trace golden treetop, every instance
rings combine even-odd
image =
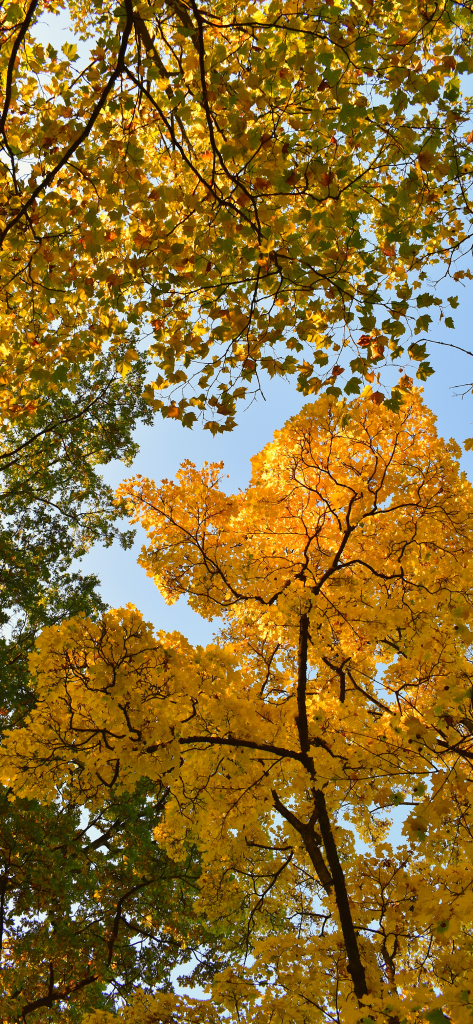
[[[247,490],[237,495],[227,495],[219,488],[220,463],[197,471],[191,463],[184,463],[175,482],[163,481],[160,486],[140,477],[124,483],[118,493],[148,534],[149,546],[143,550],[139,560],[170,602],[185,592],[193,605],[202,614],[258,615],[285,602],[305,596],[314,610],[343,590],[343,603],[352,595],[354,615],[367,605],[366,587],[379,604],[374,614],[391,607],[400,615],[399,598],[402,593],[420,608],[431,601],[451,600],[452,590],[463,594],[471,549],[471,486],[458,470],[459,446],[437,437],[434,417],[423,405],[419,395],[413,395],[398,414],[362,401],[346,406],[327,396],[296,415],[253,460],[252,478]],[[437,548],[442,537],[441,558]]]

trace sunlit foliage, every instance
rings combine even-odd
[[[375,382],[378,367],[415,361],[422,381],[431,373],[425,339],[436,306],[450,328],[458,301],[455,282],[471,273],[458,259],[470,244],[472,23],[470,3],[402,0],[287,0],[239,5],[220,0],[209,9],[193,0],[153,3],[33,0],[4,7],[0,22],[0,68],[2,76],[0,115],[0,337],[2,360],[0,411],[9,419],[35,407],[38,391],[48,391],[52,378],[105,346],[128,343],[119,365],[126,374],[144,338],[158,369],[145,394],[156,409],[189,425],[201,413],[211,430],[232,429],[237,402],[260,387],[263,375],[295,374],[301,393],[357,394],[366,386],[395,409],[411,382],[408,374],[392,369]],[[70,23],[70,40],[59,50],[44,41],[56,20]],[[445,305],[427,278],[454,277]]]
[[[179,866],[190,843],[198,850],[201,867],[193,909],[211,927],[220,929],[218,949],[225,962],[213,964],[206,1001],[143,990],[118,1016],[128,1023],[246,1021],[256,1024],[328,1021],[470,1021],[472,982],[471,761],[473,732],[471,646],[473,535],[473,489],[458,469],[458,448],[436,436],[434,418],[415,393],[397,414],[364,400],[348,406],[326,395],[294,417],[253,461],[253,477],[246,491],[230,496],[219,487],[220,466],[183,466],[176,482],[132,479],[119,491],[149,536],[140,560],[170,602],[183,593],[203,616],[224,618],[214,645],[193,648],[180,634],[155,633],[133,607],[107,612],[99,623],[80,616],[43,631],[30,662],[36,704],[24,725],[7,732],[1,754],[1,779],[17,797],[79,802],[96,811],[112,793],[133,793],[144,778],[169,794],[153,838]],[[107,1010],[91,1014],[90,1024],[108,1024],[115,1016]]]

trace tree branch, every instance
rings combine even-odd
[[[69,998],[72,995],[98,980],[97,975],[89,975],[76,984],[63,989],[49,989],[47,995],[39,998],[25,1005],[21,1011],[21,1017],[25,1020],[27,1016],[43,1006],[51,1007],[55,1001]]]
[[[235,737],[201,736],[179,737],[179,744],[202,743],[206,743],[212,745],[223,745],[235,747],[243,747],[254,750],[267,752],[275,755],[279,757],[288,757],[299,761],[305,764],[305,759],[304,755],[291,749],[271,744],[241,739]],[[146,749],[148,753],[152,753],[159,748],[159,745],[154,745]]]
[[[127,13],[126,22],[118,55],[116,66],[103,90],[99,99],[82,131],[70,145],[56,165],[47,173],[42,181],[33,191],[28,199],[0,233],[0,245],[2,245],[5,238],[12,227],[21,219],[37,198],[52,182],[61,169],[65,165],[76,150],[88,136],[104,105],[117,79],[124,69],[124,60],[130,34],[133,24],[133,13],[132,0],[124,0]]]
[[[18,34],[13,45],[8,65],[6,80],[4,105],[0,119],[0,131],[4,138],[7,145],[8,146],[5,130],[5,126],[11,99],[13,79],[16,58],[21,44],[25,36],[39,2],[39,0],[32,0]]]
[[[47,433],[50,433],[62,426],[78,420],[88,412],[100,399],[105,393],[107,387],[103,387],[82,409],[70,416],[62,418],[38,431],[25,441],[14,449],[4,453],[0,453],[0,461],[7,459],[13,460],[5,466],[0,466],[1,471],[7,469],[15,463],[14,457],[24,449],[32,444],[39,438]]]
[[[302,753],[308,753],[310,746],[306,702],[307,668],[308,638],[309,630],[309,620],[308,613],[303,613],[300,618],[298,653],[297,711],[296,721]]]
[[[271,790],[275,808],[301,836],[305,847],[314,867],[318,877],[328,894],[333,889],[333,880],[327,868],[319,848],[322,842],[321,836],[314,831],[312,820],[306,824],[300,822],[294,814],[282,804],[275,790]]]
[[[364,969],[360,956],[356,934],[351,913],[344,874],[339,860],[338,853],[329,818],[324,794],[322,790],[314,789],[313,792],[317,817],[332,878],[348,962],[348,970],[352,978],[356,995],[359,1000],[368,993]]]

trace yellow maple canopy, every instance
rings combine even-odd
[[[230,958],[203,1000],[145,991],[117,1016],[125,1024],[215,1024],[226,1020],[259,1024],[306,1024],[361,1021],[469,1024],[473,1003],[472,676],[470,619],[473,613],[473,490],[458,466],[458,447],[437,437],[434,417],[414,393],[398,414],[363,400],[347,405],[324,395],[287,423],[253,461],[253,475],[247,490],[228,496],[220,487],[221,466],[183,465],[175,483],[137,477],[120,488],[134,518],[143,524],[149,540],[139,559],[169,602],[184,593],[200,615],[224,617],[214,645],[193,648],[180,634],[155,633],[132,606],[106,613],[100,623],[79,617],[43,631],[30,664],[37,702],[24,726],[6,733],[0,755],[0,778],[14,796],[72,799],[96,807],[113,788],[131,791],[142,776],[168,787],[166,813],[154,836],[178,862],[186,840],[197,844],[203,863],[195,908],[222,929],[222,949]],[[112,1024],[113,1014],[97,1010],[87,1024]]]
[[[157,367],[146,394],[154,408],[189,425],[201,413],[211,430],[232,429],[237,401],[261,386],[261,373],[297,375],[297,387],[307,395],[327,386],[333,395],[360,393],[364,375],[391,361],[417,360],[420,380],[431,372],[425,341],[433,306],[443,304],[427,276],[461,278],[470,274],[458,261],[471,236],[471,99],[467,80],[473,69],[471,4],[449,0],[326,0],[275,0],[242,4],[219,0],[209,9],[193,0],[167,0],[159,3],[23,0],[4,7],[0,20],[0,338],[1,349],[0,414],[7,420],[34,410],[37,394],[74,380],[77,364],[125,341],[129,347],[119,363],[125,374],[144,343]],[[387,373],[375,394],[398,406],[408,378]],[[71,41],[55,50],[55,18],[70,25]],[[458,301],[454,286],[445,308],[447,327]]]

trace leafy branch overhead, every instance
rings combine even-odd
[[[0,406],[7,419],[34,407],[38,391],[48,391],[58,366],[66,369],[111,345],[127,343],[126,373],[143,341],[149,347],[157,372],[145,395],[154,408],[189,425],[202,413],[210,430],[232,429],[237,402],[261,387],[261,375],[295,374],[301,393],[356,394],[367,385],[378,404],[390,393],[391,373],[374,378],[386,362],[416,361],[421,381],[432,372],[425,340],[435,307],[450,327],[457,296],[452,294],[445,310],[427,276],[469,277],[459,258],[471,246],[471,99],[460,84],[473,70],[470,4],[369,0],[233,5],[224,0],[208,8],[175,0],[157,5],[72,2],[66,7],[75,41],[58,51],[37,41],[37,28],[47,16],[66,10],[59,2],[7,6],[1,18],[2,109],[0,115],[0,337],[3,359]],[[388,399],[392,408],[398,407],[411,379],[404,372]]]

